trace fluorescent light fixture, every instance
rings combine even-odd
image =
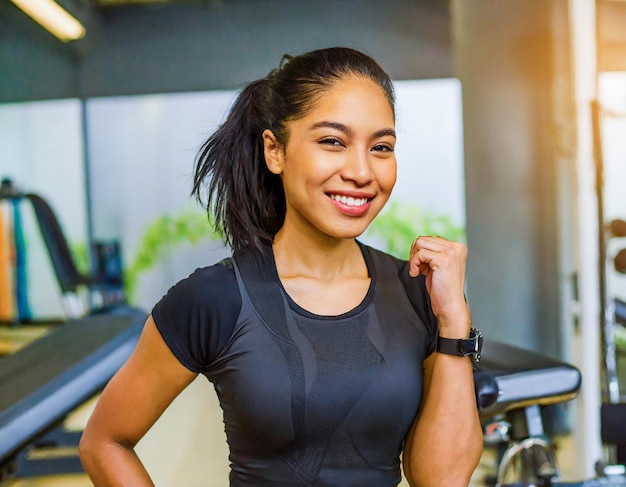
[[[81,38],[85,35],[85,29],[83,25],[53,0],[10,0],[28,15],[58,38],[64,42],[75,40]]]

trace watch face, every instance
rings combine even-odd
[[[479,330],[475,328],[471,328],[470,333],[470,338],[468,341],[472,342],[473,350],[470,355],[471,355],[473,360],[477,362],[480,361],[483,344],[483,335]]]
[[[470,356],[475,361],[479,361],[482,348],[483,335],[476,328],[472,328],[470,332],[470,337],[467,339],[460,340],[459,345],[459,352],[461,355]]]

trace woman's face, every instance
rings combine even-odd
[[[284,150],[274,145],[274,151],[268,151],[268,131],[264,135],[267,165],[271,171],[282,176],[286,200],[286,214],[283,229],[290,228],[313,235],[319,234],[336,238],[353,238],[362,234],[387,201],[396,180],[396,163],[394,148],[396,142],[394,114],[388,100],[381,88],[367,78],[352,76],[339,81],[321,95],[316,105],[305,117],[287,124],[289,139]]]

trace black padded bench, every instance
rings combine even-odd
[[[58,428],[70,412],[101,391],[113,375],[126,360],[134,348],[147,316],[142,310],[124,307],[72,320],[57,326],[47,335],[33,342],[17,352],[0,358],[0,481],[3,477],[36,475],[58,471],[58,463],[41,461],[26,462],[28,451],[33,445],[64,442]],[[72,470],[81,466],[75,456]],[[76,447],[78,434],[69,443]]]
[[[485,441],[498,445],[497,473],[486,479],[488,484],[506,487],[522,486],[518,484],[504,483],[509,471],[519,458],[525,458],[525,452],[531,450],[541,452],[545,479],[558,479],[558,467],[555,454],[552,446],[545,436],[542,407],[570,400],[577,394],[581,383],[581,374],[577,368],[569,364],[549,358],[540,354],[495,341],[485,340],[481,361],[474,368],[474,373],[477,401],[482,420],[486,421],[485,430]],[[530,484],[525,483],[522,485],[535,485],[534,481]],[[537,485],[548,485],[541,482]]]
[[[581,373],[577,368],[567,363],[552,359],[537,353],[502,343],[485,339],[481,361],[474,366],[480,413],[487,416],[505,413],[510,410],[519,409],[532,405],[544,406],[570,400],[577,394],[581,383]]]

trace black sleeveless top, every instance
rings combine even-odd
[[[304,310],[287,295],[279,281],[271,248],[262,251],[246,250],[213,266],[200,269],[171,288],[153,310],[152,315],[164,340],[181,363],[190,370],[204,374],[214,385],[223,411],[231,464],[230,486],[297,486],[384,487],[397,485],[401,481],[400,456],[404,439],[418,409],[422,386],[422,362],[435,348],[437,325],[422,276],[409,278],[407,263],[361,244],[371,280],[369,291],[361,304],[347,313],[337,316],[319,316]]]

